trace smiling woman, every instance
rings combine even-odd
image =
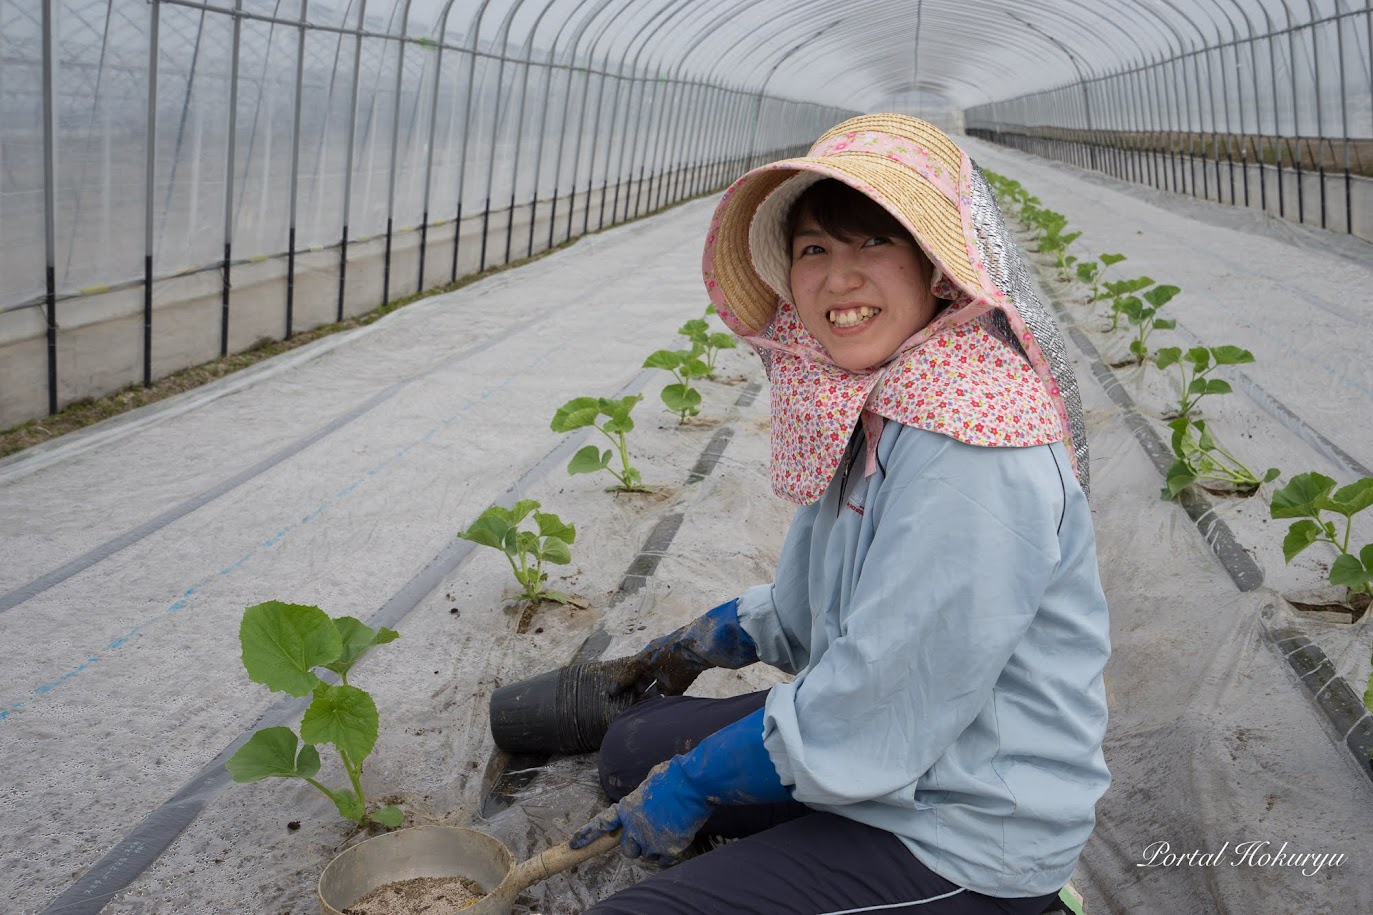
[[[1059,341],[1032,292],[1006,281],[1019,257],[980,175],[958,146],[927,122],[898,115],[870,115],[835,126],[802,156],[753,169],[725,192],[707,238],[703,276],[720,319],[760,353],[771,384],[772,491],[798,505],[772,582],[747,587],[696,620],[654,641],[626,662],[618,690],[661,691],[614,721],[601,747],[600,780],[613,805],[577,832],[574,848],[619,828],[623,854],[664,865],[681,859],[697,835],[736,840],[616,894],[590,910],[597,915],[869,911],[919,906],[928,915],[1040,915],[1054,906],[1093,827],[1095,803],[1110,782],[1101,747],[1107,715],[1102,674],[1109,652],[1108,623],[1086,495],[1073,458],[1081,411],[1066,402],[1073,378],[1044,355]],[[707,667],[741,668],[761,660],[795,677],[768,690],[720,700],[681,696]]]
[[[798,200],[791,213],[791,292],[800,318],[812,335],[823,345],[836,365],[851,371],[868,371],[889,359],[905,341],[928,325],[940,307],[930,287],[932,266],[912,236],[889,213],[863,194],[831,178],[813,184]]]

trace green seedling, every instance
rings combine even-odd
[[[1145,291],[1142,301],[1138,296],[1128,296],[1122,301],[1120,311],[1127,319],[1130,326],[1136,328],[1136,338],[1130,342],[1129,349],[1135,364],[1143,364],[1148,357],[1147,340],[1155,330],[1176,328],[1175,320],[1156,317],[1158,311],[1180,291],[1179,287],[1168,285],[1158,285]]]
[[[296,697],[313,696],[300,724],[300,737],[288,726],[269,727],[257,731],[225,764],[235,782],[250,783],[269,777],[300,778],[328,796],[343,817],[361,824],[373,823],[388,827],[400,826],[405,814],[395,805],[369,812],[361,781],[363,765],[377,741],[379,718],[375,702],[367,692],[348,683],[348,674],[356,662],[373,647],[399,639],[398,632],[384,627],[374,630],[353,617],[331,618],[317,607],[270,601],[246,608],[239,630],[242,661],[250,680]],[[352,787],[330,788],[315,779],[322,765],[317,745],[332,744],[338,752]],[[322,668],[339,676],[338,685],[323,680],[313,669]]]
[[[1340,554],[1330,566],[1329,580],[1332,585],[1347,587],[1349,595],[1373,593],[1373,543],[1364,545],[1356,554],[1349,548],[1353,517],[1373,504],[1373,477],[1366,477],[1336,490],[1336,480],[1315,472],[1296,475],[1285,486],[1274,493],[1270,506],[1270,514],[1273,519],[1300,519],[1291,525],[1283,543],[1284,558],[1288,563],[1313,543],[1322,542],[1332,544]],[[1323,512],[1344,518],[1344,530],[1340,532],[1335,521],[1323,517]],[[1368,704],[1371,693],[1365,692],[1364,701]]]
[[[1120,319],[1125,316],[1126,300],[1153,285],[1154,281],[1147,275],[1138,277],[1108,282],[1104,284],[1104,290],[1111,300],[1112,323],[1109,330],[1113,332],[1118,328]]]
[[[643,485],[640,471],[632,466],[627,448],[626,434],[634,429],[634,423],[630,415],[634,406],[642,400],[642,395],[635,394],[616,400],[604,398],[580,397],[569,401],[557,410],[550,424],[551,429],[556,432],[569,432],[591,425],[612,441],[615,449],[600,450],[596,445],[588,445],[577,451],[567,468],[569,474],[593,473],[604,469],[620,482],[613,490],[628,492],[651,492],[653,488]],[[617,452],[620,459],[621,470],[617,471],[609,465]],[[604,422],[597,422],[603,416],[607,417]]]
[[[720,350],[736,348],[736,344],[731,333],[719,332],[711,332],[707,321],[703,318],[689,320],[677,331],[691,340],[694,349],[698,349],[704,354],[707,371],[706,376],[713,378],[716,360]],[[712,312],[708,308],[707,315]]]
[[[697,415],[702,398],[700,392],[690,385],[691,379],[703,377],[709,374],[709,369],[705,361],[700,358],[702,350],[694,345],[690,351],[659,350],[653,353],[643,363],[644,368],[658,368],[671,372],[677,382],[663,387],[660,395],[669,410],[679,415],[679,424],[691,416]]]
[[[1175,364],[1179,370],[1179,399],[1177,417],[1190,418],[1198,403],[1204,396],[1231,393],[1233,389],[1229,383],[1222,379],[1206,377],[1221,366],[1251,363],[1255,361],[1252,352],[1236,346],[1225,345],[1217,347],[1193,347],[1184,352],[1178,347],[1161,348],[1154,356],[1154,365],[1162,371]]]
[[[1269,468],[1261,479],[1234,457],[1218,446],[1204,421],[1180,417],[1168,423],[1172,431],[1172,447],[1175,458],[1166,475],[1166,484],[1161,493],[1162,499],[1171,500],[1191,484],[1211,481],[1228,485],[1241,494],[1250,494],[1262,484],[1277,478],[1279,472],[1277,468]]]
[[[1079,262],[1076,267],[1077,279],[1090,288],[1088,301],[1093,302],[1098,301],[1101,297],[1105,270],[1114,265],[1126,260],[1125,255],[1109,253],[1100,255],[1099,260]],[[1111,329],[1115,329],[1114,322]]]
[[[456,535],[463,539],[499,550],[505,554],[530,609],[544,599],[566,604],[569,598],[564,592],[544,588],[548,575],[543,570],[543,562],[565,565],[571,562],[570,546],[575,540],[575,526],[563,523],[556,514],[539,512],[540,503],[535,500],[520,500],[510,510],[499,505],[488,508],[464,531]],[[532,513],[538,532],[520,530],[520,523]],[[522,619],[521,626],[527,624],[527,619]]]

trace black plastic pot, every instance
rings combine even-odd
[[[596,751],[612,721],[641,698],[631,691],[612,698],[607,695],[627,658],[567,666],[499,689],[492,693],[489,705],[491,731],[496,745],[507,752],[533,754],[573,754]]]

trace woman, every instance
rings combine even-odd
[[[1067,881],[1094,823],[1094,805],[1110,781],[1100,749],[1107,715],[1102,674],[1109,653],[1108,623],[1085,492],[1086,455],[1075,388],[1056,333],[1034,296],[980,174],[949,137],[915,118],[877,114],[847,121],[824,135],[806,156],[750,171],[724,194],[707,239],[704,273],[721,319],[760,352],[772,386],[772,487],[798,505],[772,584],[757,586],[648,646],[628,664],[622,688],[658,687],[670,696],[642,702],[615,722],[601,750],[602,782],[615,804],[576,834],[578,846],[619,827],[623,853],[663,864],[679,860],[698,834],[738,839],[662,872],[596,905],[594,913],[918,911],[922,913],[1040,913]],[[762,693],[720,700],[680,697],[698,673],[712,666],[736,668],[762,660],[796,676]]]

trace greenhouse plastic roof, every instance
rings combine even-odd
[[[303,19],[316,26],[395,36],[470,48],[472,35],[487,53],[565,59],[569,55],[589,66],[628,64],[660,73],[725,80],[738,87],[857,109],[890,108],[893,100],[921,93],[958,109],[1242,41],[1255,36],[1287,35],[1296,27],[1359,13],[1348,0],[1052,0],[1031,5],[1010,0],[625,0],[350,0],[346,3],[303,0],[209,0],[203,5],[291,22]],[[194,0],[163,0],[174,5],[198,6]]]

